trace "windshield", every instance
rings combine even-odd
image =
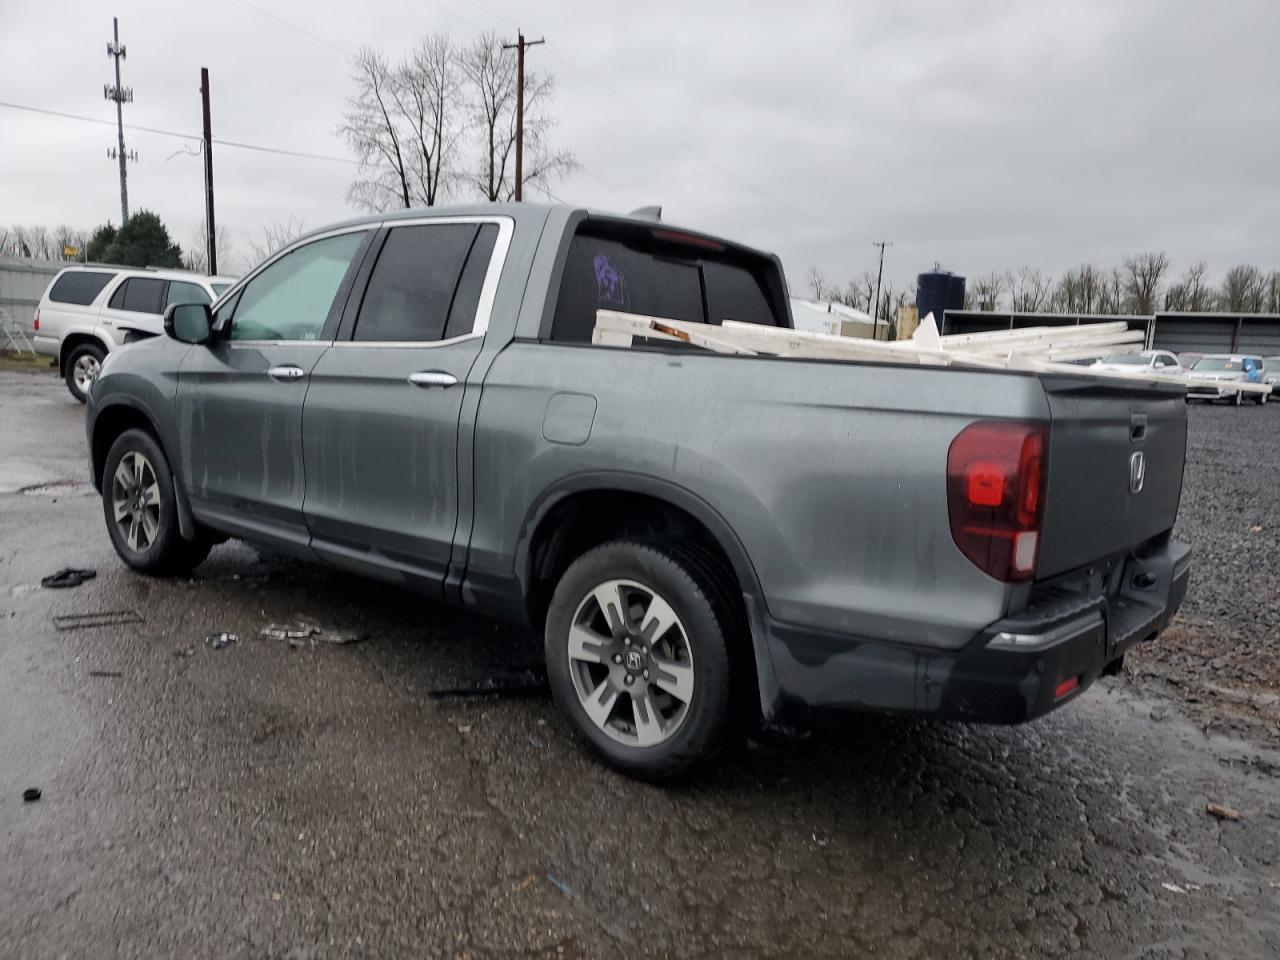
[[[1114,354],[1103,357],[1102,363],[1116,365],[1126,365],[1145,366],[1148,362],[1148,358],[1140,354],[1127,353],[1123,354]]]
[[[1192,369],[1203,372],[1223,372],[1238,371],[1242,369],[1241,362],[1236,359],[1217,357],[1205,357],[1197,360]]]

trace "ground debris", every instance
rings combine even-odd
[[[96,577],[96,569],[90,568],[79,568],[65,567],[52,574],[42,578],[40,585],[44,588],[55,589],[76,587],[88,580]]]
[[[87,676],[99,678],[123,678],[123,672],[108,670],[90,670]]]
[[[209,634],[206,638],[206,642],[213,650],[220,650],[239,641],[239,637],[237,634],[225,631]]]
[[[1213,802],[1206,803],[1206,813],[1222,820],[1240,821],[1240,813],[1235,809]]]
[[[283,623],[270,623],[259,630],[259,635],[265,638],[287,641],[292,648],[298,649],[309,644],[313,647],[319,642],[342,645],[358,642],[364,637],[356,632],[326,627],[311,619],[298,616],[293,622]]]
[[[66,631],[143,623],[143,618],[134,610],[121,610],[119,611],[102,611],[76,614],[56,615],[52,618],[55,628],[60,631]]]
[[[544,694],[549,688],[546,674],[532,669],[527,669],[519,673],[497,674],[487,677],[471,686],[438,689],[429,691],[428,696],[433,699],[457,698],[483,696],[530,696]]]
[[[40,789],[36,788],[26,788],[22,794],[23,803],[32,803],[41,799],[42,793]]]

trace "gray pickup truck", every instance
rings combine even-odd
[[[607,216],[562,206],[518,204],[403,213],[353,221],[298,239],[239,282],[214,304],[171,307],[163,336],[110,353],[90,393],[86,419],[92,472],[114,545],[128,566],[152,575],[190,569],[220,540],[233,536],[525,624],[542,633],[552,692],[575,730],[613,765],[639,777],[676,776],[712,753],[734,726],[796,706],[829,706],[1003,723],[1032,719],[1071,699],[1168,624],[1188,587],[1190,548],[1171,540],[1181,492],[1187,426],[1182,388],[1068,375],[724,355],[657,340],[623,348],[592,344],[596,311],[603,308],[694,321],[792,325],[782,269],[775,256],[642,217]]]

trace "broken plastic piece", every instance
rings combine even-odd
[[[37,788],[28,788],[23,791],[22,798],[25,803],[31,803],[40,800],[42,795],[41,790]]]
[[[518,674],[505,674],[488,677],[473,686],[465,687],[437,689],[429,692],[429,697],[436,699],[495,695],[510,696],[525,696],[538,695],[548,691],[548,682],[545,673],[538,673],[532,670],[526,670]]]
[[[143,619],[136,611],[124,610],[120,611],[104,611],[78,614],[56,615],[52,618],[56,629],[63,631],[142,623]]]
[[[238,642],[239,638],[237,634],[224,631],[211,634],[206,637],[206,642],[215,650],[220,650],[231,644]]]
[[[90,579],[96,578],[96,569],[90,568],[75,568],[67,567],[41,579],[41,587],[53,589],[75,587]]]

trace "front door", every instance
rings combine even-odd
[[[458,516],[458,428],[466,381],[483,342],[483,327],[499,270],[494,253],[501,229],[495,221],[451,219],[390,226],[369,257],[377,256],[357,309],[348,309],[350,327],[314,367],[303,415],[303,448],[307,479],[305,512],[315,551],[337,566],[431,590],[439,590],[448,570]]]
[[[302,514],[304,483],[302,439],[303,402],[312,370],[332,341],[362,251],[372,233],[366,227],[301,244],[268,263],[220,307],[216,319],[217,338],[210,346],[192,348],[179,371],[178,403],[182,474],[195,515],[219,529],[272,543],[282,549],[305,554],[309,538]]]

